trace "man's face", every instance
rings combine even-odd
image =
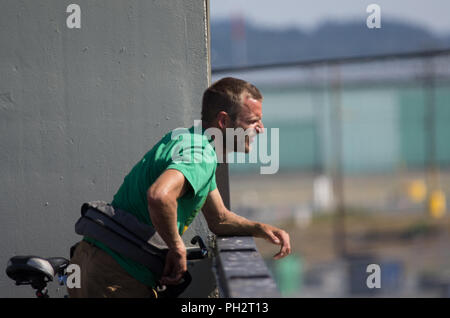
[[[234,123],[233,128],[241,128],[248,133],[245,136],[245,153],[249,153],[251,147],[250,145],[253,141],[256,135],[264,131],[264,126],[262,122],[262,101],[255,99],[251,97],[245,97],[241,108]],[[238,142],[238,138],[234,138],[234,151],[237,151],[239,148],[237,144]]]

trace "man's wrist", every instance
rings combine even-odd
[[[254,222],[251,233],[253,235],[251,236],[257,237],[261,236],[263,232],[262,227],[263,229],[263,223],[259,222]]]
[[[174,240],[168,244],[169,249],[175,250],[179,250],[179,251],[183,250],[185,251],[186,249],[185,245],[183,241],[180,236],[180,238],[176,240]]]

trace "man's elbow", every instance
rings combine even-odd
[[[215,223],[213,224],[208,224],[208,227],[211,232],[216,235],[221,235],[220,228],[219,224],[215,224]]]
[[[170,200],[169,195],[169,194],[164,191],[159,190],[150,188],[147,192],[147,202],[149,207],[154,208],[159,208],[164,206],[167,205],[168,200]]]
[[[210,231],[216,235],[226,235],[226,220],[220,216],[219,216],[212,219],[207,219],[208,227]]]

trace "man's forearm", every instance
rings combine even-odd
[[[217,235],[252,236],[262,238],[281,246],[280,251],[274,257],[276,260],[290,254],[290,241],[288,233],[281,229],[267,224],[252,221],[238,215],[230,211],[224,206],[223,201],[217,188],[209,193],[203,209],[203,213],[211,231]]]
[[[149,211],[151,220],[156,230],[168,246],[170,248],[175,248],[182,247],[184,244],[178,232],[177,223],[177,204],[176,200],[172,203],[169,199],[168,201],[156,202],[149,203],[148,206]]]
[[[258,234],[261,223],[252,221],[247,219],[232,212],[228,210],[222,214],[222,218],[216,222],[211,230],[217,235],[226,235],[247,236],[257,236]]]

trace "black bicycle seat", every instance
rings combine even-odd
[[[6,274],[15,281],[17,285],[32,284],[37,281],[43,281],[45,282],[52,281],[54,276],[65,269],[69,263],[67,259],[60,257],[44,258],[36,256],[14,256],[9,261],[6,270]]]
[[[53,267],[55,274],[60,272],[64,270],[68,265],[70,261],[62,257],[52,257],[46,259],[50,264]]]

